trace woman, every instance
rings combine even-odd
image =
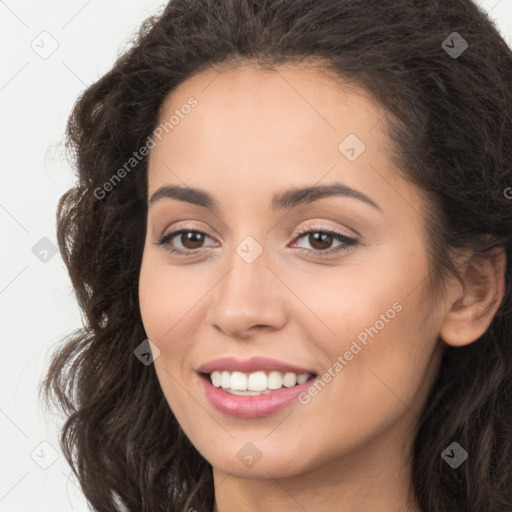
[[[294,510],[465,512],[512,511],[512,356],[510,291],[512,234],[512,53],[486,14],[469,0],[399,2],[307,0],[171,0],[161,15],[148,19],[132,47],[78,99],[68,124],[68,141],[76,156],[78,183],[60,199],[57,238],[87,323],[55,355],[41,389],[70,415],[62,429],[61,445],[93,510],[169,511]]]

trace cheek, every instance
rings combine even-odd
[[[432,299],[422,282],[428,274],[426,260],[418,255],[399,254],[389,250],[385,257],[379,259],[379,265],[362,265],[353,270],[345,269],[337,278],[323,279],[309,280],[299,292],[308,297],[308,306],[328,329],[322,327],[323,335],[309,326],[309,338],[312,342],[311,350],[323,366],[330,391],[325,392],[334,400],[353,400],[357,403],[373,404],[394,402],[400,406],[399,396],[405,400],[414,400],[414,394],[423,387],[424,378],[430,371],[429,366],[438,337],[439,323],[435,313]],[[302,327],[307,331],[308,327],[305,322]],[[321,325],[315,319],[314,325]]]
[[[345,304],[346,319],[337,320],[337,343],[322,344],[321,350],[329,354],[330,363],[325,369],[324,376],[328,382],[321,394],[325,396],[317,400],[317,405],[329,403],[341,407],[359,424],[369,430],[376,430],[392,423],[409,410],[419,415],[436,369],[435,350],[437,346],[437,335],[434,314],[429,324],[426,313],[428,299],[419,295],[395,292],[383,293],[380,298],[374,297],[370,307],[359,304]],[[346,426],[346,418],[341,418],[338,414],[327,412],[330,422],[340,428]]]
[[[186,318],[193,310],[207,290],[206,285],[199,286],[190,271],[184,267],[173,269],[159,261],[159,258],[152,256],[144,256],[139,277],[139,305],[144,326],[148,337],[165,345],[176,336],[183,324],[186,324]],[[162,345],[161,350],[166,348]]]
[[[139,306],[144,327],[149,339],[154,340],[159,340],[165,330],[164,322],[166,310],[172,309],[172,304],[168,303],[172,296],[166,297],[164,293],[165,288],[162,283],[158,278],[158,270],[145,255],[144,257],[139,278]]]
[[[332,359],[350,349],[352,340],[357,340],[362,347],[371,340],[391,331],[391,325],[395,328],[401,323],[402,311],[414,296],[407,296],[411,288],[404,279],[403,267],[390,257],[379,259],[379,265],[358,263],[352,267],[344,267],[321,273],[307,279],[297,279],[293,290],[299,297],[303,298],[311,314],[296,315],[297,319],[305,318],[302,325],[304,329],[311,329],[309,338],[322,348],[322,352],[330,355]],[[417,279],[411,275],[407,282],[413,282]]]
[[[339,287],[337,292],[331,296],[319,295],[316,301],[318,315],[329,329],[323,336],[310,329],[311,350],[322,364],[324,370],[332,375],[343,375],[336,384],[341,385],[344,380],[343,393],[351,389],[356,389],[355,393],[370,394],[375,391],[370,385],[376,379],[371,373],[372,368],[388,374],[402,373],[409,359],[414,357],[414,344],[411,344],[411,326],[415,324],[417,306],[403,295],[386,287],[380,288],[374,286],[370,289],[360,286],[352,288],[345,282],[346,287]]]
[[[184,390],[183,376],[179,370],[187,344],[177,342],[182,334],[179,330],[186,326],[186,313],[192,307],[189,302],[196,302],[201,295],[192,291],[190,285],[181,284],[180,272],[173,272],[169,267],[164,265],[155,257],[146,253],[143,258],[139,280],[139,303],[142,320],[147,337],[159,347],[160,355],[154,362],[154,368],[163,393],[167,402],[175,415],[181,418],[186,418],[191,405]],[[193,411],[198,415],[200,411]]]

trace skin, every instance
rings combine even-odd
[[[366,93],[335,81],[312,67],[287,64],[270,71],[247,65],[219,72],[204,71],[175,88],[162,106],[160,121],[165,121],[192,96],[199,102],[149,153],[148,198],[161,186],[168,184],[202,188],[214,196],[220,206],[219,212],[171,198],[162,198],[149,206],[146,238],[139,285],[141,313],[147,336],[161,350],[154,367],[167,401],[189,440],[213,467],[216,512],[290,510],[357,512],[420,511],[411,493],[411,470],[407,455],[417,428],[417,421],[447,344],[458,346],[473,342],[487,329],[503,295],[504,261],[472,267],[466,255],[460,255],[468,285],[467,291],[455,280],[446,281],[446,299],[432,296],[427,263],[426,199],[421,191],[400,178],[388,158],[383,111]],[[402,309],[365,345],[307,405],[296,402],[279,412],[257,419],[236,419],[220,413],[206,399],[195,369],[209,360],[229,354],[243,358],[265,356],[313,369],[321,376],[366,328],[373,326],[397,302]],[[280,211],[270,210],[271,195],[294,186],[321,185],[340,182],[369,196],[381,210],[352,197],[334,196]],[[299,227],[335,231],[357,239],[359,243],[347,251],[320,257],[321,250],[344,246],[332,237],[324,247],[309,235],[296,236]],[[181,228],[205,230],[207,237],[192,244],[179,235],[166,243],[195,254],[191,256],[172,255],[156,243],[159,236]],[[352,163],[337,148],[348,134],[355,134],[367,149]],[[247,263],[235,250],[247,236],[254,238],[264,251],[253,263]],[[262,458],[247,468],[236,455],[247,442],[254,443]],[[478,283],[478,293],[472,293],[472,282]]]

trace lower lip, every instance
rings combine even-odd
[[[245,396],[232,394],[225,391],[212,385],[208,377],[200,377],[201,382],[209,402],[220,412],[233,417],[242,418],[254,418],[266,416],[279,411],[285,408],[292,403],[297,400],[298,395],[308,389],[314,380],[314,378],[309,380],[304,383],[288,388],[284,387],[264,394],[253,396]]]

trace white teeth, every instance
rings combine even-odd
[[[223,388],[229,388],[230,386],[230,373],[227,371],[223,371],[221,374],[221,379],[220,386]]]
[[[248,380],[247,375],[241,372],[236,372],[236,371],[231,374],[230,383],[230,389],[239,391],[243,391],[247,390],[247,382]]]
[[[291,387],[296,385],[297,381],[297,375],[294,373],[288,372],[284,375],[283,380],[283,385],[286,387]]]
[[[274,371],[269,373],[268,380],[268,388],[273,390],[281,388],[283,384],[282,380],[282,376],[280,372]]]
[[[220,387],[221,385],[221,374],[219,371],[215,371],[210,374],[212,384],[216,387]]]
[[[309,377],[309,374],[299,374],[297,377],[297,384],[301,384],[307,381]]]
[[[251,373],[249,376],[247,387],[248,390],[257,391],[264,391],[267,387],[267,377],[263,371],[258,371],[260,372]]]
[[[210,379],[213,386],[220,387],[229,392],[234,394],[251,396],[268,393],[271,390],[276,390],[285,387],[289,388],[298,384],[302,384],[309,379],[310,374],[298,374],[291,372],[282,373],[277,371],[271,371],[268,375],[263,371],[259,371],[248,374],[236,371],[231,373],[227,371],[215,371],[210,374]]]
[[[270,390],[266,390],[261,392],[255,391],[236,391],[229,389],[225,389],[226,392],[237,395],[246,396],[257,396],[257,395],[270,393]]]

